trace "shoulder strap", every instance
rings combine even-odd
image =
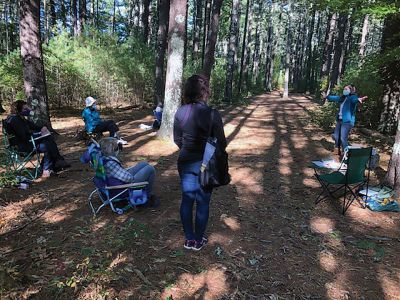
[[[193,104],[189,104],[189,108],[186,109],[184,117],[181,123],[181,127],[183,130],[184,125],[185,126],[188,119],[190,115],[192,108]]]
[[[214,113],[214,109],[211,108],[210,117],[210,123],[208,133],[208,139],[211,135],[212,127],[213,127]]]

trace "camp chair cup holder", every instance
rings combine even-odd
[[[368,191],[370,175],[370,165],[371,161],[372,147],[360,148],[350,149],[346,151],[346,154],[339,169],[326,174],[321,174],[318,172],[319,168],[313,166],[315,176],[322,188],[314,203],[317,204],[329,198],[336,199],[343,196],[343,201],[342,214],[344,215],[354,200],[358,200],[362,208],[366,208],[366,197],[359,195],[359,191],[363,188]],[[344,161],[346,165],[346,168],[342,168]]]

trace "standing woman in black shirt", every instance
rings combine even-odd
[[[212,126],[211,135],[217,138],[220,148],[224,151],[227,145],[223,127],[223,123],[219,112],[215,110],[213,124],[210,124],[212,108],[206,105],[211,93],[208,79],[202,75],[193,75],[185,82],[182,105],[175,114],[174,127],[174,141],[180,149],[178,160],[178,169],[181,180],[182,196],[182,200],[180,210],[181,219],[185,235],[185,240],[184,248],[199,251],[208,241],[204,235],[209,217],[209,207],[212,191],[211,189],[203,189],[200,185],[199,180],[199,176],[201,164],[210,126]],[[195,221],[193,227],[193,206],[195,201],[196,203],[196,212]]]

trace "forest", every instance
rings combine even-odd
[[[71,168],[20,186],[18,172],[9,172],[8,147],[4,123],[0,155],[0,299],[13,299],[397,299],[400,292],[400,262],[398,258],[400,218],[393,212],[372,212],[353,203],[345,216],[340,215],[335,201],[314,205],[319,186],[309,163],[319,157],[328,157],[335,148],[331,134],[343,107],[326,100],[328,95],[341,95],[348,85],[354,86],[359,97],[367,97],[356,108],[357,121],[349,139],[352,143],[366,145],[379,152],[378,167],[368,173],[368,181],[375,186],[387,186],[400,193],[400,0],[46,0],[0,0],[0,114],[4,120],[17,100],[26,100],[32,111],[31,121],[50,130]],[[175,113],[181,107],[184,82],[193,74],[202,74],[209,80],[211,93],[209,103],[221,112],[228,148],[231,183],[215,190],[211,202],[208,245],[198,253],[182,249],[180,217],[181,188],[177,168],[178,148],[172,143]],[[122,137],[128,141],[120,155],[126,164],[148,162],[155,170],[155,193],[161,200],[160,208],[145,208],[118,215],[104,208],[96,217],[90,213],[93,170],[81,162],[88,145],[79,138],[85,125],[81,115],[90,96],[95,98],[101,115],[118,123]],[[153,123],[152,110],[163,105],[161,129],[144,131],[141,126]]]

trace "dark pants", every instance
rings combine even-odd
[[[112,120],[105,120],[107,121],[103,121],[96,126],[93,131],[95,133],[102,133],[108,131],[110,136],[111,137],[115,137],[115,133],[119,131],[119,129],[115,122]]]
[[[59,160],[64,160],[64,159],[60,153],[57,145],[53,138],[54,137],[49,136],[42,139],[40,139],[36,142],[38,143],[37,148],[39,152],[44,154],[42,163],[43,165],[43,170],[50,170],[54,168],[54,164]]]
[[[181,180],[182,196],[182,200],[180,210],[181,219],[186,239],[189,240],[195,240],[200,241],[204,236],[209,216],[209,206],[212,190],[206,191],[200,187],[198,176],[200,169],[201,161],[191,163],[184,163],[178,164],[178,169]],[[193,231],[193,206],[196,201],[195,229]]]
[[[343,150],[345,150],[348,146],[348,140],[349,134],[353,126],[351,123],[343,123],[342,120],[338,120],[336,124],[336,126],[333,135],[335,142],[335,147],[339,148],[341,145]]]

